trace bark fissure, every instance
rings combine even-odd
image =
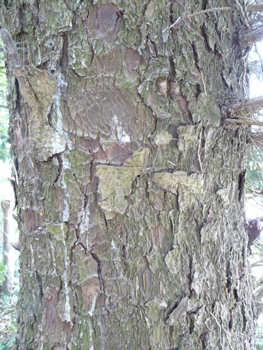
[[[204,39],[205,47],[208,52],[211,52],[212,51],[209,45],[207,37],[205,30],[205,23],[204,23],[201,28],[201,32]]]
[[[100,287],[101,293],[105,294],[105,285],[102,273],[102,269],[103,265],[98,256],[91,250],[90,253],[95,261],[97,262],[98,268],[98,276],[100,283]]]

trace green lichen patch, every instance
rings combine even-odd
[[[69,160],[71,168],[74,169],[74,175],[78,180],[79,182],[81,179],[81,183],[84,189],[89,182],[90,180],[90,163],[93,157],[85,152],[78,150],[79,151],[73,150],[67,155],[64,156]]]
[[[166,190],[175,194],[178,194],[179,189],[181,188],[191,192],[191,193],[200,194],[202,190],[203,185],[201,176],[198,174],[193,174],[189,176],[188,176],[186,172],[182,171],[176,171],[178,172],[170,173],[158,173],[154,174],[153,181],[158,185]]]
[[[180,253],[179,249],[174,249],[170,251],[169,251],[165,258],[165,262],[170,272],[171,271],[172,273],[176,273],[178,270],[179,265],[180,267]]]
[[[203,93],[201,93],[198,98],[196,102],[193,102],[189,103],[189,109],[192,115],[193,120],[195,123],[204,122],[217,126],[219,126],[221,122],[221,111],[218,105],[210,99],[207,99],[206,95]],[[206,111],[205,113],[203,112]]]
[[[126,209],[128,204],[125,200],[125,197],[129,195],[131,191],[131,187],[134,180],[141,172],[141,168],[137,167],[123,167],[101,166],[97,166],[97,175],[99,178],[99,186],[98,190],[101,195],[101,200],[99,204],[102,208],[104,210],[108,212],[114,212],[123,214]]]
[[[58,241],[62,241],[65,240],[65,239],[68,229],[65,223],[62,223],[58,224],[47,224],[46,227],[47,232],[51,234],[51,237]]]
[[[165,131],[161,131],[163,132],[157,134],[154,139],[154,140],[156,144],[161,146],[164,145],[168,145],[171,140],[172,142],[173,137],[172,136],[169,132]]]
[[[22,95],[28,103],[31,109],[35,119],[43,119],[47,111],[48,107],[51,103],[51,100],[56,91],[57,83],[55,79],[46,71],[42,71],[36,68],[32,65],[19,69],[15,69],[14,73],[19,82],[20,91]]]
[[[128,165],[129,166],[119,167],[103,165],[96,166],[96,174],[99,179],[99,183],[98,192],[100,193],[101,197],[99,204],[106,213],[106,217],[110,218],[117,213],[124,213],[129,203],[125,199],[131,192],[132,184],[136,177],[142,173],[146,167],[147,158],[149,151],[146,149],[142,151],[138,151],[134,153],[132,159],[127,161]]]

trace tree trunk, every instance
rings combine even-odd
[[[224,1],[167,0],[59,1],[28,1],[9,0],[1,10],[3,27],[2,34],[7,54],[10,92],[11,123],[10,132],[15,169],[21,249],[20,260],[20,285],[18,349],[69,349],[74,350],[145,349],[219,349],[230,350],[253,349],[254,323],[255,319],[243,212],[246,138],[247,129],[242,126],[222,126],[222,108],[246,98],[244,83],[247,52],[238,43],[238,32],[245,29],[237,2],[223,10],[217,9],[226,6]],[[168,28],[180,18],[179,24]]]
[[[3,284],[3,294],[9,294],[13,287],[14,279],[15,257],[15,251],[10,244],[14,239],[14,235],[15,231],[14,226],[14,220],[12,216],[12,202],[9,200],[2,200],[1,205],[4,219],[3,222],[3,261],[6,268],[6,273],[5,280]]]

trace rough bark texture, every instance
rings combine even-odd
[[[6,268],[6,276],[3,285],[3,293],[8,294],[12,290],[14,281],[15,254],[15,251],[10,244],[14,239],[15,228],[14,227],[14,220],[12,216],[12,205],[15,205],[9,200],[2,200],[1,205],[4,219],[3,222],[3,261]]]
[[[4,28],[10,31],[14,44],[6,31],[2,31],[9,61],[10,106],[12,110],[11,131],[17,188],[21,251],[18,349],[91,349],[95,350],[110,349],[175,349],[253,349],[254,317],[243,215],[243,194],[245,166],[246,131],[238,125],[226,130],[221,124],[222,109],[247,97],[244,88],[246,51],[239,46],[239,31],[245,29],[238,6],[218,0],[202,1],[130,0],[96,1],[50,0],[26,1],[11,0],[1,10]],[[183,21],[178,28],[166,29],[178,19],[203,10],[231,5],[231,10],[208,12]]]

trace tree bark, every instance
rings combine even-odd
[[[10,243],[14,240],[14,235],[15,231],[14,226],[14,220],[12,216],[12,202],[9,200],[2,200],[1,205],[4,219],[3,222],[3,261],[6,268],[6,276],[3,285],[3,294],[9,294],[13,287],[14,279],[15,257],[15,251],[12,247]]]
[[[140,0],[88,1],[19,1],[5,1],[8,11],[2,6],[3,39],[6,48],[10,91],[11,120],[10,135],[15,168],[21,248],[20,261],[20,285],[18,349],[91,349],[95,350],[112,349],[223,349],[228,350],[253,349],[254,322],[255,318],[243,215],[246,136],[246,129],[234,126],[227,129],[222,126],[222,108],[247,98],[244,86],[246,57],[238,43],[237,35],[243,28],[242,19],[234,6],[231,11],[210,11],[201,15],[189,17],[193,13],[226,6],[224,1],[214,0],[207,2],[150,0],[146,2]],[[187,17],[180,26],[168,29],[176,20]]]

